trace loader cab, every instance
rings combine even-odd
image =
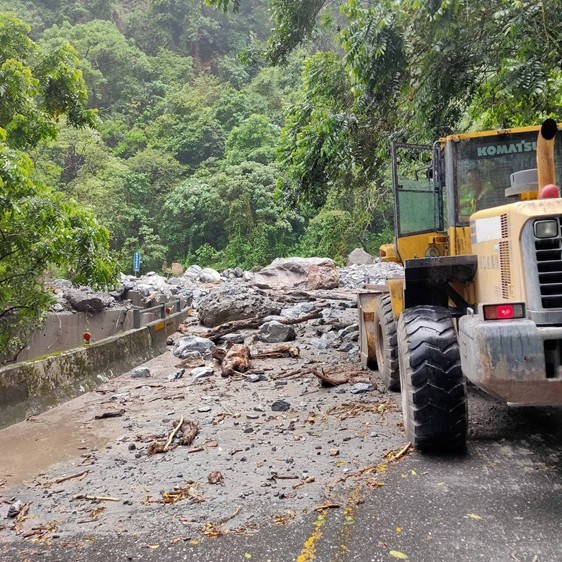
[[[471,213],[511,203],[516,199],[506,197],[505,191],[510,185],[511,174],[523,170],[536,168],[537,126],[504,131],[500,130],[469,134],[449,136],[439,141],[439,152],[444,165],[444,189],[451,204],[445,211],[445,225],[457,227],[468,227]],[[554,160],[557,166],[557,178],[562,177],[562,139],[558,137],[555,144],[555,153]]]
[[[395,210],[395,254],[391,259],[402,263],[408,259],[471,254],[470,217],[474,212],[507,204],[515,201],[506,197],[504,190],[510,186],[510,177],[512,173],[536,167],[537,126],[454,135],[439,139],[433,146],[417,144],[391,143],[392,174]],[[556,177],[562,179],[562,137],[558,136],[555,147]],[[389,249],[385,246],[382,251],[389,254]]]

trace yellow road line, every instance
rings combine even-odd
[[[322,527],[326,521],[326,510],[322,510],[314,523],[314,529],[312,533],[305,542],[300,554],[297,559],[297,562],[309,562],[314,561],[317,544],[322,535]]]

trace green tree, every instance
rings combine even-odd
[[[53,52],[45,52],[29,39],[29,28],[15,17],[0,12],[0,83],[6,86],[0,102],[0,291],[0,353],[18,352],[30,329],[45,310],[52,298],[42,285],[42,276],[47,267],[53,266],[64,267],[74,283],[107,284],[114,280],[116,271],[108,250],[108,231],[99,225],[94,216],[60,193],[55,193],[35,180],[32,161],[20,148],[35,146],[40,140],[55,137],[57,119],[66,114],[72,125],[92,124],[94,116],[86,104],[86,90],[73,53],[67,45]]]
[[[240,124],[232,129],[226,141],[225,154],[226,159],[229,164],[240,164],[245,161],[253,161],[265,164],[275,161],[276,155],[276,145],[279,133],[278,127],[272,125],[268,117],[264,115],[252,114]]]

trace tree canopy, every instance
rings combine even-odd
[[[33,149],[41,140],[52,139],[56,136],[58,121],[64,117],[73,126],[86,126],[94,123],[94,113],[87,105],[87,94],[74,51],[69,45],[64,44],[54,51],[42,51],[29,37],[29,28],[13,15],[0,14],[0,82],[2,90],[0,103],[0,351],[17,351],[31,325],[45,310],[51,299],[42,282],[45,269],[55,266],[61,268],[75,283],[97,285],[110,283],[114,280],[115,268],[108,251],[109,232],[99,224],[93,215],[60,193],[54,192],[36,180],[32,161],[24,149]]]
[[[109,232],[109,242],[123,270],[129,270],[133,251],[142,251],[142,269],[159,270],[165,260],[219,267],[264,265],[274,257],[293,254],[324,254],[341,261],[349,250],[359,245],[376,254],[379,244],[392,238],[393,213],[388,152],[390,139],[429,143],[445,133],[529,124],[557,114],[562,103],[561,45],[562,17],[555,0],[431,0],[381,0],[375,3],[356,0],[207,0],[68,0],[3,0],[0,5],[21,17],[4,13],[0,22],[0,124],[3,146],[32,183],[62,202],[75,197]],[[32,36],[21,18],[33,23]]]

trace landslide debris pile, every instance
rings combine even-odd
[[[54,280],[49,284],[57,300],[50,312],[82,312],[97,313],[109,308],[129,308],[133,306],[146,308],[178,299],[183,306],[191,302],[194,309],[198,309],[200,302],[208,302],[208,296],[219,290],[223,300],[219,307],[206,306],[200,318],[205,325],[212,326],[230,320],[247,317],[245,309],[259,313],[276,314],[276,310],[259,291],[308,290],[330,290],[339,288],[360,289],[368,285],[382,283],[386,278],[401,274],[402,268],[398,264],[386,263],[371,257],[372,263],[352,263],[344,267],[337,267],[333,261],[327,258],[279,258],[258,272],[245,271],[239,268],[227,269],[221,272],[193,264],[184,271],[180,266],[174,268],[175,276],[164,276],[152,271],[140,277],[122,274],[119,283],[113,290],[106,293],[96,292],[87,287],[76,288],[67,280]],[[232,287],[245,287],[243,294]],[[232,298],[233,290],[237,299]]]

